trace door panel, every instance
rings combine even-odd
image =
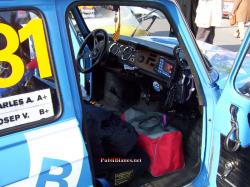
[[[250,77],[249,79],[250,71],[250,28],[241,47],[241,48],[237,57],[233,68],[229,77],[226,85],[217,104],[215,116],[215,129],[222,133],[225,136],[229,135],[231,140],[236,140],[236,136],[237,132],[234,132],[230,135],[229,133],[232,128],[232,116],[230,112],[230,107],[234,105],[237,109],[237,113],[234,118],[237,122],[239,136],[239,140],[242,147],[248,147],[250,144],[249,134],[250,134],[249,118],[248,115],[250,111],[250,91],[249,93],[250,85]]]
[[[220,187],[235,186],[244,187],[248,187],[250,184],[250,147],[246,148],[242,148],[242,147],[236,152],[238,153],[233,153],[233,154],[225,150],[223,143],[225,140],[225,136],[221,136],[221,140],[222,144],[221,145],[220,158],[218,171],[217,176],[217,186]],[[221,178],[225,169],[225,164],[230,161],[234,161],[237,162],[237,166],[233,169],[225,179]]]
[[[217,186],[241,186],[239,187],[250,186],[250,137],[249,139],[250,131],[249,117],[250,109],[250,77],[249,79],[250,71],[250,28],[248,32],[238,54],[227,83],[218,102],[215,115],[215,129],[221,134],[219,160],[217,175]]]

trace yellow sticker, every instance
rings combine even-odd
[[[26,26],[19,30],[19,34],[20,40],[21,43],[27,39],[31,36],[33,36],[33,39],[36,53],[38,65],[39,73],[41,78],[45,78],[53,76],[52,75],[52,73],[49,58],[47,47],[44,30],[42,21],[39,17],[28,22]]]
[[[4,49],[0,50],[0,63],[5,62],[9,63],[11,66],[11,73],[8,77],[4,78],[0,78],[0,88],[5,88],[10,87],[16,84],[22,79],[24,72],[24,65],[21,58],[13,53],[15,53],[19,46],[19,41],[18,36],[15,30],[10,26],[6,24],[2,23],[0,23],[0,33],[4,35],[6,39],[7,43],[6,47]]]
[[[22,28],[17,32],[9,25],[4,23],[0,23],[0,33],[3,34],[6,39],[7,43],[6,47],[0,51],[0,63],[5,62],[9,63],[11,66],[11,71],[9,76],[4,78],[0,78],[0,88],[7,88],[13,86],[19,82],[22,78],[24,74],[24,64],[22,60],[18,55],[14,54],[18,48],[20,44],[19,43],[19,38],[21,43],[28,39],[32,36],[33,38],[36,55],[38,65],[39,73],[41,78],[47,78],[52,76],[52,72],[49,58],[46,40],[43,25],[42,19],[36,18],[30,21]]]
[[[115,173],[115,186],[117,186],[129,181],[129,179],[130,181],[133,175],[133,170],[128,170],[130,171],[127,171],[119,173]]]

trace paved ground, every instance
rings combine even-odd
[[[241,41],[237,38],[235,38],[234,39],[233,34],[237,28],[236,26],[231,26],[229,25],[229,21],[228,19],[224,19],[222,20],[222,24],[221,26],[216,28],[215,33],[214,43],[213,44],[233,51],[238,51],[239,48],[241,44]],[[151,35],[164,36],[168,36],[169,32],[165,30],[169,30],[169,24],[166,20],[162,19],[157,19],[156,21],[151,28],[150,31],[153,34]],[[148,22],[146,20],[142,26],[145,27],[150,23]]]
[[[226,48],[233,51],[238,51],[239,48],[241,44],[241,42],[238,38],[234,38],[233,35],[234,31],[238,28],[235,26],[233,26],[233,27],[229,25],[229,20],[227,19],[223,19],[222,24],[221,26],[216,28],[215,35],[214,43],[212,44]]]

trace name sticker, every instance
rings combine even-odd
[[[41,90],[33,92],[17,95],[3,98],[0,99],[0,130],[6,129],[7,128],[14,127],[19,125],[36,121],[53,116],[54,116],[54,112],[53,107],[51,96],[50,89],[43,89],[45,90]]]

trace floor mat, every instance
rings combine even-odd
[[[186,165],[186,167],[180,171],[177,171],[166,174],[160,177],[155,177],[151,176],[149,172],[147,172],[141,177],[137,179],[136,179],[130,183],[129,187],[164,187],[168,186],[175,187],[183,186],[183,185],[187,184],[192,181],[192,179],[196,176],[200,169],[199,164],[195,164],[197,165],[190,166]]]

